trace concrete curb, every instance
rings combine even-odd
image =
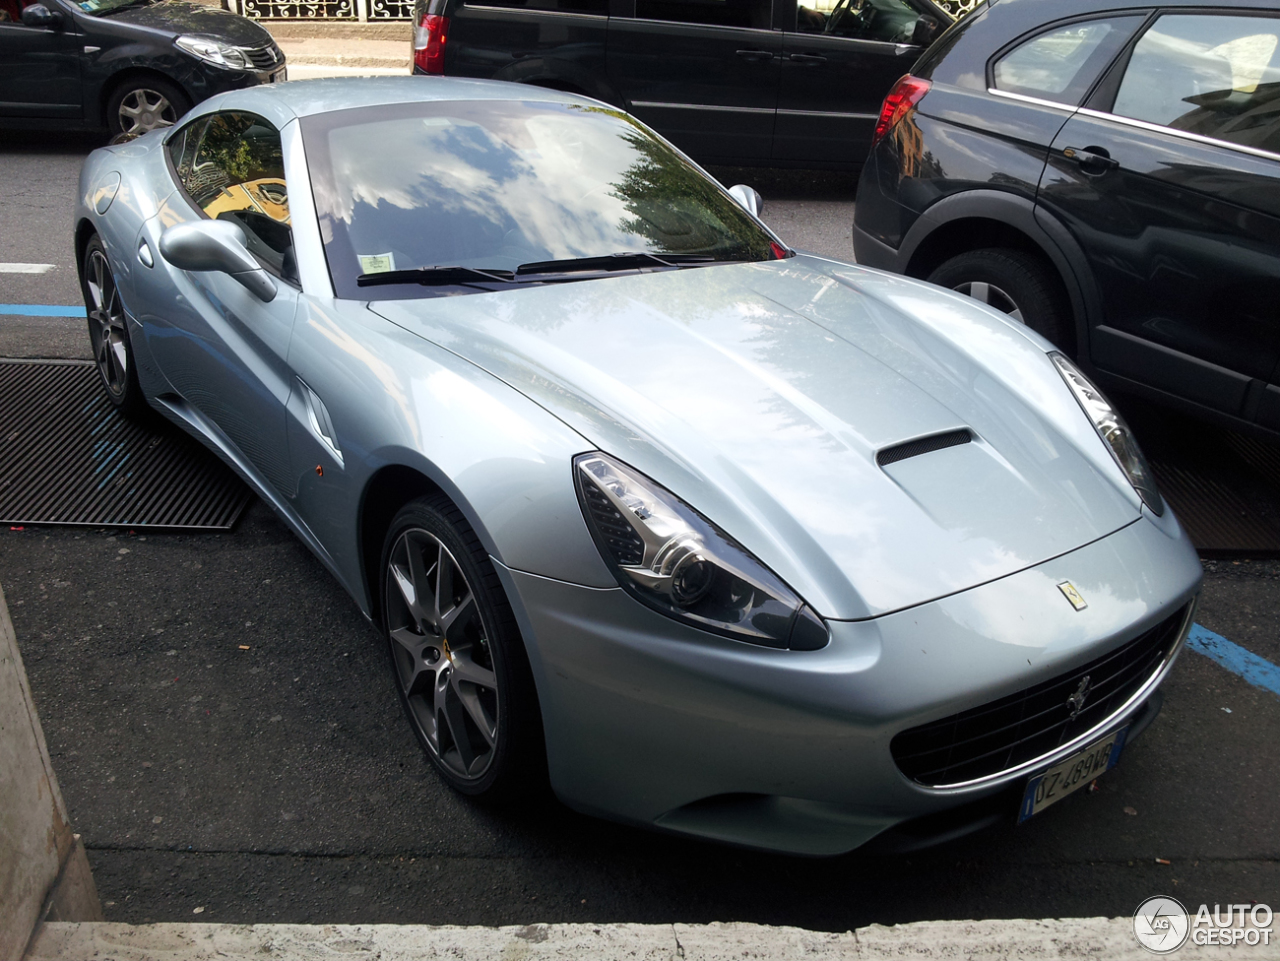
[[[704,925],[566,924],[490,927],[403,925],[265,925],[191,924],[46,923],[38,933],[27,956],[30,961],[109,958],[118,961],[230,961],[269,958],[275,961],[322,959],[397,961],[570,961],[797,961],[917,959],[1104,959],[1108,961],[1147,961],[1153,956],[1135,942],[1129,917],[1047,920],[937,921],[891,926],[876,925],[841,934],[741,923],[716,923]],[[1199,959],[1259,959],[1276,956],[1274,947],[1201,947],[1188,943],[1175,956]]]

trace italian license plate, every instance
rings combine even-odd
[[[270,83],[286,82],[287,78],[287,67],[283,67],[270,76]]]
[[[1021,823],[1070,794],[1087,785],[1095,778],[1116,765],[1123,747],[1127,730],[1126,726],[1095,742],[1041,774],[1030,779],[1025,790],[1018,818]]]

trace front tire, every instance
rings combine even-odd
[[[117,409],[128,416],[141,416],[148,408],[137,378],[135,359],[124,307],[105,248],[99,236],[94,235],[86,247],[81,274],[81,286],[88,316],[88,327],[95,363],[109,398]]]
[[[1074,339],[1070,321],[1071,311],[1050,266],[1034,255],[1010,248],[982,248],[960,254],[947,260],[930,274],[927,281],[974,298],[1024,324],[1069,354],[1074,354]]]
[[[401,704],[424,751],[442,777],[457,791],[490,802],[532,796],[545,779],[545,751],[535,689],[525,650],[512,611],[488,556],[462,514],[446,497],[439,496],[412,501],[397,513],[385,538],[382,556],[383,627]]]
[[[113,138],[121,136],[134,137],[175,124],[192,106],[190,99],[177,85],[163,78],[150,76],[138,76],[126,80],[113,90],[107,102],[106,119]]]

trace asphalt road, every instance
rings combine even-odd
[[[1280,699],[1189,651],[1166,682],[1164,712],[1092,794],[1080,792],[1022,827],[1008,825],[908,859],[853,855],[821,861],[769,856],[653,834],[576,815],[551,801],[518,812],[485,810],[445,790],[421,755],[397,706],[380,639],[325,571],[260,503],[256,502],[230,534],[149,534],[58,528],[0,529],[0,575],[54,762],[76,828],[84,837],[109,921],[206,921],[484,923],[740,920],[828,929],[929,919],[1127,915],[1149,895],[1171,894],[1190,904],[1280,900]],[[3,134],[0,145],[8,186],[0,196],[0,261],[54,263],[58,269],[43,275],[0,274],[0,303],[73,304],[79,298],[71,256],[70,214],[78,168],[90,140]],[[1208,562],[1199,623],[1280,664],[1280,561]],[[848,178],[772,173],[755,178],[766,198],[765,214],[789,242],[839,255],[846,248],[853,187]],[[82,321],[0,316],[0,356],[87,357]]]

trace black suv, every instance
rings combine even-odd
[[[1091,367],[1101,381],[1215,418],[1280,430],[1280,14],[1273,0],[1198,1],[1120,6],[1113,0],[995,0],[949,30],[887,97],[857,195],[853,241],[858,262],[934,281],[1010,313]]]
[[[951,17],[930,0],[417,0],[413,72],[517,81],[585,94],[630,111],[702,163],[852,168],[864,160],[883,96]]]
[[[0,125],[60,128],[109,128],[113,134],[137,134],[173,123],[195,103],[221,91],[285,79],[285,58],[267,31],[256,23],[223,10],[183,0],[39,0],[0,0]]]

